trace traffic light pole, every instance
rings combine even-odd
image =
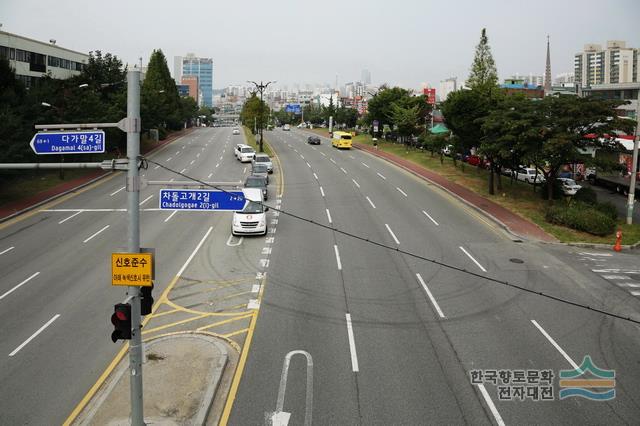
[[[129,253],[140,253],[139,205],[140,192],[140,181],[138,165],[140,152],[140,70],[134,69],[127,72],[127,117],[129,124],[134,124],[127,133],[127,150],[128,166],[126,187],[128,209],[128,241],[127,248]],[[127,292],[131,300],[131,339],[129,343],[130,378],[131,426],[145,426],[144,420],[143,407],[142,345],[141,336],[141,316],[140,287],[130,286]]]

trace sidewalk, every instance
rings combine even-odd
[[[84,187],[112,173],[111,171],[94,170],[81,177],[68,181],[61,182],[60,184],[46,190],[0,206],[0,223],[39,206],[54,199]],[[148,154],[177,139],[190,133],[195,128],[190,128],[172,133],[169,137],[164,140],[159,142],[154,148],[144,154]]]
[[[353,143],[354,147],[391,162],[419,177],[429,181],[445,190],[467,204],[490,218],[515,236],[529,240],[535,240],[545,242],[557,242],[556,238],[548,234],[539,227],[496,203],[487,199],[464,187],[448,180],[444,177],[412,162],[383,151],[376,150],[367,144]]]

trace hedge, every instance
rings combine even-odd
[[[560,225],[599,236],[603,236],[611,234],[615,229],[616,221],[610,214],[604,213],[598,209],[583,203],[574,203],[570,205],[553,206],[548,209],[546,213],[546,220],[551,223]]]

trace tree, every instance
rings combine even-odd
[[[411,93],[407,90],[399,87],[390,88],[383,86],[373,98],[368,101],[368,112],[366,116],[366,122],[371,125],[376,119],[379,123],[379,128],[382,129],[384,124],[394,124],[391,122],[392,110],[392,104],[404,98],[409,98]]]
[[[496,86],[498,81],[497,72],[495,64],[488,41],[485,28],[482,28],[480,41],[476,48],[475,56],[472,65],[470,74],[466,84],[471,90],[478,89],[483,92],[489,91]]]
[[[162,51],[159,49],[153,51],[150,58],[142,88],[141,113],[143,125],[147,128],[159,127],[173,129],[180,129],[182,126],[180,103],[179,97],[175,83],[170,74],[166,59]]]
[[[254,92],[251,97],[244,103],[240,116],[240,118],[245,126],[249,127],[254,134],[256,129],[264,128],[268,119],[268,107],[264,101],[262,101]]]
[[[484,134],[478,120],[484,117],[488,112],[488,99],[479,90],[460,90],[449,94],[446,101],[442,103],[441,109],[446,121],[448,127],[456,137],[453,144],[456,153],[463,153],[475,146],[479,146],[480,141]]]
[[[417,127],[419,119],[419,109],[418,105],[415,105],[404,107],[398,102],[391,104],[390,117],[389,117],[392,123],[397,126],[398,134],[406,138],[417,133]]]
[[[356,109],[352,108],[341,107],[336,110],[335,122],[343,124],[348,128],[354,128],[358,119],[358,113]]]

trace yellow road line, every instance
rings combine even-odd
[[[212,332],[204,331],[197,332],[191,331],[179,331],[175,332],[165,333],[154,336],[148,338],[143,340],[144,344],[160,338],[170,336],[190,334],[202,334],[218,338],[224,340],[235,350],[240,353],[241,349],[237,342],[233,341],[232,339],[226,338],[218,334]]]
[[[245,329],[240,330],[227,334],[221,336],[228,338],[235,336],[236,335],[237,335],[245,333],[250,329],[247,328]]]
[[[181,311],[177,309],[171,309],[173,310],[166,311],[152,315],[153,318],[157,318],[163,316],[179,312]]]
[[[163,300],[163,302],[170,306],[183,312],[187,312],[196,315],[200,315],[205,314],[211,316],[233,316],[238,314],[238,312],[207,312],[194,310],[189,308],[183,307],[168,299]],[[239,305],[227,309],[231,309],[247,305],[245,304]]]
[[[210,315],[206,314],[197,316],[181,320],[171,323],[145,330],[142,333],[142,335],[148,334],[154,332],[186,323],[195,321],[206,317]]]
[[[237,321],[248,318],[254,315],[254,313],[250,313],[252,314],[244,315],[240,315],[240,316],[224,320],[211,324],[201,327],[197,328],[196,331],[201,331],[218,326]]]

